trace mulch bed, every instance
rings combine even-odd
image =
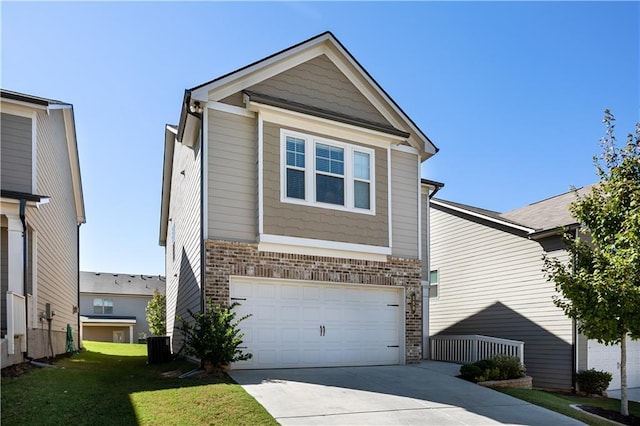
[[[597,407],[591,406],[584,406],[582,404],[579,408],[590,413],[625,425],[636,426],[640,426],[640,417],[634,416],[635,415],[624,416],[617,411],[609,410]]]

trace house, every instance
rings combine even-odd
[[[579,226],[568,210],[569,204],[575,200],[575,193],[568,192],[505,213],[501,213],[439,199],[432,199],[430,204],[431,214],[430,234],[432,287],[429,308],[429,335],[482,335],[524,341],[524,360],[528,374],[533,377],[533,384],[538,387],[568,389],[573,386],[574,371],[593,368],[614,373],[610,389],[620,388],[619,347],[602,345],[579,334],[573,321],[564,315],[563,311],[554,305],[553,298],[557,293],[553,284],[548,282],[543,271],[543,254],[566,260],[568,255],[564,248],[559,232],[563,227],[573,233]],[[627,370],[629,387],[640,387],[640,341],[628,340]],[[579,189],[579,193],[589,193],[591,186]]]
[[[40,358],[65,353],[67,345],[67,325],[71,326],[74,341],[77,348],[79,323],[78,310],[79,237],[80,225],[86,222],[77,146],[73,106],[67,103],[0,89],[1,188],[0,269],[1,297],[1,361],[3,367],[22,362],[29,358]]]
[[[152,335],[146,319],[146,307],[156,291],[161,294],[165,294],[165,278],[161,276],[92,272],[80,271],[80,299],[81,339],[85,340],[127,343],[137,343],[142,339]]]
[[[185,92],[178,126],[166,125],[160,229],[160,244],[166,248],[168,328],[175,352],[183,345],[175,319],[176,315],[189,319],[186,310],[201,311],[207,298],[218,304],[238,303],[237,316],[251,315],[241,326],[247,351],[253,354],[252,360],[235,364],[234,368],[264,368],[395,364],[419,361],[423,356],[422,299],[423,265],[427,258],[423,234],[427,221],[426,197],[440,184],[420,179],[420,165],[437,152],[437,148],[332,34],[326,32]]]

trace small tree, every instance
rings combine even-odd
[[[164,336],[166,333],[166,296],[162,294],[156,289],[151,300],[148,303],[145,309],[147,322],[149,325],[149,331],[156,336]]]
[[[640,122],[636,126],[635,134],[629,134],[626,145],[622,148],[616,146],[614,132],[614,116],[606,109],[604,121],[607,128],[606,135],[601,141],[602,154],[593,158],[600,181],[588,195],[579,196],[569,209],[581,225],[581,235],[576,238],[565,238],[566,247],[570,257],[568,264],[545,256],[544,269],[550,281],[554,281],[556,288],[562,296],[554,298],[554,303],[563,309],[566,315],[576,320],[580,331],[588,337],[606,345],[620,344],[621,354],[620,370],[621,374],[621,414],[628,416],[628,405],[626,371],[626,341],[628,334],[633,340],[640,337]]]
[[[251,315],[247,315],[237,320],[235,320],[236,314],[233,309],[240,304],[234,303],[227,307],[213,304],[210,300],[204,312],[195,313],[188,309],[189,314],[194,320],[192,324],[181,317],[177,317],[181,323],[180,330],[185,342],[185,354],[200,358],[202,367],[219,371],[231,363],[252,358],[252,354],[243,352],[239,347],[243,341],[244,334],[240,332],[239,323]]]

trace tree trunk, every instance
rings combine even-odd
[[[622,337],[620,345],[621,351],[621,361],[620,365],[621,383],[621,409],[620,411],[622,415],[627,416],[629,415],[628,404],[627,387],[626,364],[626,339],[627,337],[625,332]]]

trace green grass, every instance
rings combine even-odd
[[[579,420],[589,425],[604,426],[608,426],[613,423],[599,419],[570,407],[570,405],[588,405],[616,411],[620,411],[620,400],[609,398],[585,397],[569,394],[527,389],[493,388],[496,390],[531,403],[557,412]],[[629,402],[629,411],[631,415],[640,416],[640,403],[634,402]]]
[[[34,369],[19,377],[2,379],[1,406],[1,423],[9,425],[58,425],[62,424],[85,425],[156,425],[160,424],[183,425],[218,424],[249,425],[260,424],[277,424],[261,405],[230,379],[212,377],[178,379],[177,375],[194,369],[194,365],[182,360],[175,360],[165,364],[147,365],[146,345],[136,344],[120,344],[84,341],[85,351],[78,355],[59,360],[55,364],[58,368]]]

